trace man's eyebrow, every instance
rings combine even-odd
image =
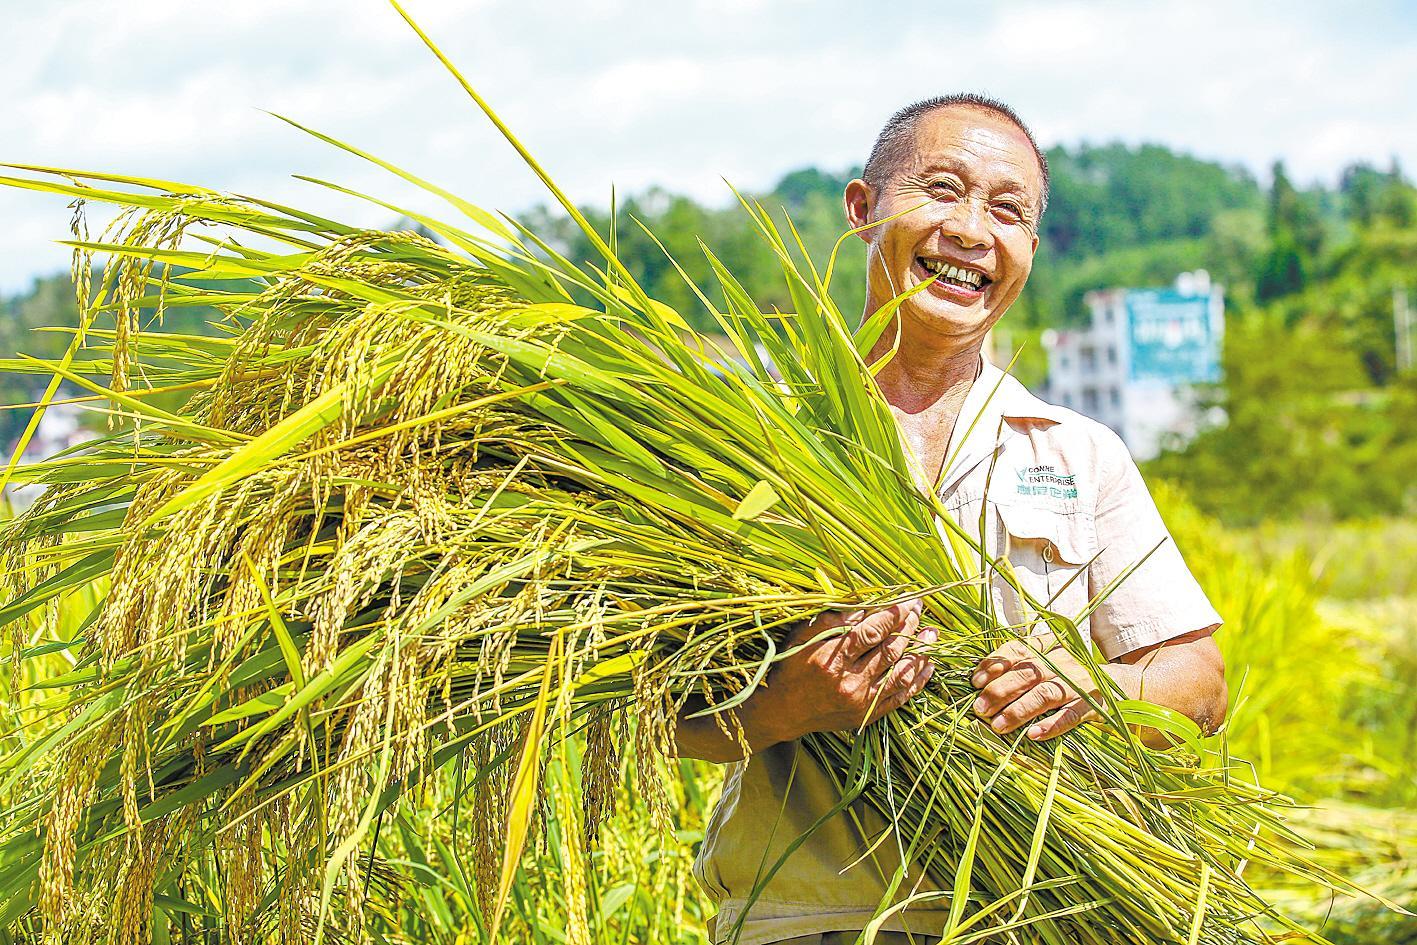
[[[946,172],[958,174],[963,170],[968,170],[968,163],[947,159],[934,161],[920,169],[919,174],[926,175],[936,172]],[[1028,195],[1028,187],[1013,177],[1006,177],[997,182],[993,189],[993,193],[1014,192],[1021,196]]]
[[[937,159],[919,169],[919,173],[926,174],[937,172],[944,172],[957,173],[966,166],[964,162],[946,159],[942,160]]]

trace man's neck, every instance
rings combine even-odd
[[[981,366],[981,347],[977,344],[961,349],[934,347],[905,342],[875,378],[887,401],[901,413],[908,415],[930,415],[933,422],[956,417]],[[888,345],[878,344],[879,351],[872,351],[872,359],[885,355]]]
[[[912,466],[918,485],[925,491],[938,481],[944,469],[948,446],[969,391],[982,366],[980,344],[953,349],[906,341],[875,378],[891,408],[913,459]],[[888,344],[878,342],[871,354],[872,361],[881,357],[888,351]]]

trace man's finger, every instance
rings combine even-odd
[[[1076,699],[1057,711],[1032,725],[1026,731],[1026,737],[1035,740],[1047,740],[1061,735],[1083,723],[1096,718],[1096,714],[1084,699]]]
[[[988,718],[1046,680],[1050,679],[1055,675],[1040,660],[1019,662],[1008,672],[990,682],[980,693],[972,708],[978,716]]]
[[[1012,670],[1017,663],[1024,661],[1035,655],[1031,649],[1020,640],[1009,640],[980,661],[975,674],[971,681],[976,688],[983,688],[991,681]]]
[[[908,653],[895,663],[888,672],[882,675],[881,682],[891,692],[906,690],[906,698],[915,693],[923,683],[919,678],[934,666],[929,654],[922,652]]]
[[[939,629],[929,625],[920,627],[912,640],[919,644],[915,652],[908,652],[899,662],[902,667],[899,677],[899,687],[902,692],[902,699],[908,699],[922,689],[934,671],[931,647],[938,641]]]
[[[912,610],[919,611],[919,602],[913,604],[899,603],[874,612],[861,619],[844,637],[841,655],[850,662],[859,661],[865,654],[880,644],[889,634],[897,629],[903,624],[906,614]]]
[[[933,674],[934,668],[933,664],[927,660],[923,660],[917,664],[913,660],[908,669],[908,674],[902,684],[887,697],[889,702],[888,710],[892,711],[904,705],[924,688]]]
[[[923,689],[933,674],[935,665],[928,648],[937,642],[939,631],[937,627],[925,626],[916,637],[926,650],[908,655],[906,659],[910,660],[916,665],[903,687],[903,701],[912,697]]]
[[[1042,681],[1008,705],[992,719],[991,728],[999,734],[1007,734],[1046,713],[1063,707],[1076,699],[1076,693],[1063,681],[1055,677]]]
[[[1048,632],[1024,639],[1009,640],[981,660],[971,681],[974,688],[984,688],[993,680],[1012,670],[1016,664],[1035,659],[1037,655],[1053,649],[1056,644],[1056,637]]]
[[[921,625],[920,620],[921,616],[919,610],[908,610],[905,615],[900,627],[887,636],[886,640],[878,648],[886,662],[893,663],[898,660],[906,651],[909,646],[917,638]]]
[[[875,677],[882,675],[900,660],[919,633],[920,619],[918,612],[908,610],[901,625],[889,631],[883,641],[864,654],[853,667],[855,671]]]
[[[882,688],[878,706],[871,716],[871,722],[901,707],[922,690],[932,677],[935,667],[933,662],[924,653],[905,657],[886,679],[886,686],[894,685],[893,689]]]

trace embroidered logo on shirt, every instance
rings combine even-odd
[[[1047,496],[1053,498],[1076,498],[1078,493],[1074,474],[1060,473],[1052,463],[1019,468],[1016,472],[1018,478],[1017,491],[1019,495]]]

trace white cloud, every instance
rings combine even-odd
[[[1155,141],[1264,172],[1282,156],[1297,179],[1333,179],[1343,164],[1358,159],[1417,167],[1417,19],[1400,0],[1373,3],[1361,18],[1318,3],[1134,4],[1112,0],[1026,1],[972,12],[964,29],[948,5],[873,8],[844,0],[700,0],[675,5],[649,0],[535,3],[506,0],[406,0],[406,5],[576,199],[603,202],[612,182],[623,192],[657,184],[704,199],[726,200],[722,176],[751,189],[805,163],[838,168],[861,160],[880,121],[908,100],[947,90],[982,89],[1015,104],[1044,142]],[[259,109],[278,111],[368,149],[491,207],[516,210],[543,198],[538,184],[383,0],[252,0],[222,5],[153,0],[117,5],[100,0],[0,0],[11,43],[0,69],[0,159],[117,170],[269,195],[377,226],[385,212],[353,206],[288,179],[297,170],[431,210],[437,202],[276,122]],[[65,236],[63,201],[0,189],[0,291],[13,291],[34,274],[66,266],[66,254],[41,238]]]

